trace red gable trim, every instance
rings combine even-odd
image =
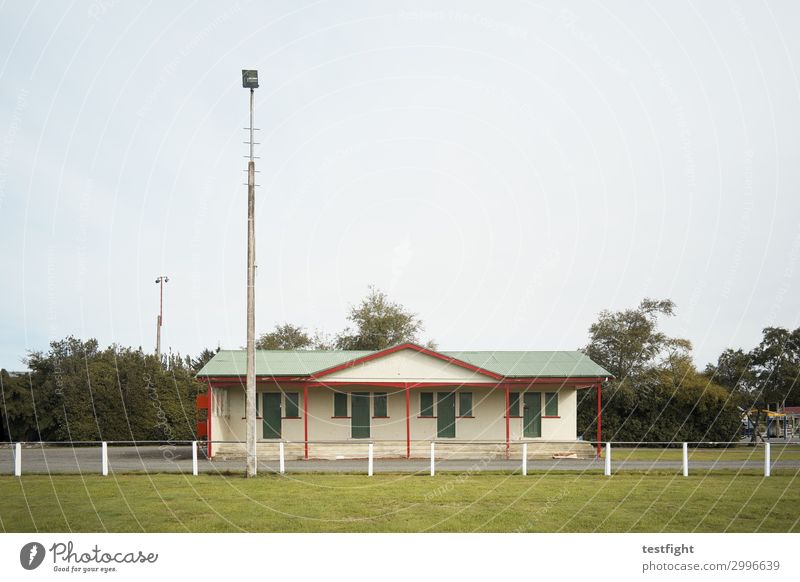
[[[422,380],[412,381],[408,380],[400,381],[322,380],[308,376],[263,376],[256,376],[256,383],[273,382],[277,384],[306,384],[310,386],[341,386],[348,385],[356,386],[362,384],[366,386],[398,386],[403,387],[407,384],[412,387],[439,386],[461,386],[490,387],[505,384],[512,386],[525,386],[537,384],[555,384],[570,385],[579,388],[593,388],[599,383],[605,382],[609,379],[605,377],[592,378],[586,377],[558,376],[540,376],[525,378],[502,378],[496,382],[467,382],[460,384],[454,381],[445,382],[441,381],[429,382]],[[246,376],[204,376],[204,381],[211,382],[215,384],[240,384],[244,387]]]
[[[393,381],[321,380],[302,378],[266,376],[257,376],[256,380],[259,385],[268,382],[287,385],[306,385],[311,388],[320,387],[346,386],[385,387],[396,387],[403,388],[407,385],[411,388],[442,387],[455,386],[463,388],[482,387],[499,388],[505,385],[515,389],[536,385],[558,385],[574,387],[578,389],[595,387],[606,380],[604,377],[594,378],[550,377],[519,379],[504,379],[497,381],[469,382],[459,383],[455,381]],[[246,382],[246,376],[228,376],[224,377],[208,377],[207,381],[216,386],[235,385],[244,387]]]
[[[351,385],[404,387],[408,384],[411,388],[420,387],[448,386],[477,387],[499,387],[505,383],[514,388],[535,385],[568,385],[579,389],[586,388],[594,388],[597,384],[607,381],[608,377],[547,377],[505,378],[492,382],[468,382],[460,384],[454,381],[439,381],[429,382],[424,380],[412,381],[370,381],[348,380],[320,380],[308,377],[276,376],[268,376],[262,375],[256,377],[257,383],[271,382],[277,384],[295,384],[306,385],[310,387]],[[204,381],[218,385],[246,385],[246,376],[212,376],[204,377]]]
[[[498,380],[504,378],[501,375],[454,358],[449,357],[434,351],[412,343],[404,343],[344,363],[315,373],[311,375],[312,378],[317,379],[348,368],[379,358],[386,356],[404,349],[409,349],[441,360],[466,369]]]

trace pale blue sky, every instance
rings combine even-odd
[[[19,370],[24,353],[69,334],[153,349],[158,298],[155,276],[166,273],[164,345],[188,354],[207,346],[238,347],[244,344],[246,191],[244,177],[248,93],[239,85],[241,68],[258,68],[262,87],[255,93],[259,139],[257,225],[257,329],[263,331],[284,320],[334,333],[344,326],[346,310],[374,283],[424,319],[427,333],[443,349],[574,349],[586,343],[588,327],[601,309],[634,306],[644,296],[673,298],[679,313],[665,329],[693,340],[699,366],[715,358],[724,347],[754,346],[764,325],[800,325],[800,85],[798,73],[800,10],[795,2],[584,2],[563,9],[561,2],[420,2],[139,3],[98,0],[91,2],[3,2],[0,6],[0,316],[0,366]]]

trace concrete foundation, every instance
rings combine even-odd
[[[461,460],[466,459],[484,460],[514,458],[521,458],[523,447],[522,441],[512,441],[506,451],[506,443],[456,442],[435,441],[435,454],[437,459]],[[551,459],[558,455],[568,455],[578,459],[590,459],[595,457],[595,450],[590,443],[582,441],[528,441],[527,457],[532,460],[541,459]],[[357,442],[312,442],[308,444],[309,460],[365,459],[368,455],[368,441]],[[407,443],[403,441],[379,441],[373,443],[373,454],[375,459],[404,459],[407,454]],[[245,444],[230,443],[217,444],[214,459],[229,460],[245,458]],[[279,442],[262,441],[257,444],[257,458],[264,460],[277,460],[279,453]],[[305,452],[303,442],[288,442],[284,444],[285,460],[303,460]],[[410,457],[416,459],[426,459],[430,457],[430,441],[415,441],[411,443]]]

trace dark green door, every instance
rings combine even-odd
[[[437,436],[440,438],[455,438],[455,392],[437,392]]]
[[[281,438],[281,393],[266,392],[262,396],[263,439],[277,439]]]
[[[531,438],[541,437],[541,393],[537,392],[524,392],[523,433],[524,437]]]
[[[370,438],[370,393],[351,393],[351,438]]]

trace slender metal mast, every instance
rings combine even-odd
[[[156,355],[160,363],[161,360],[161,328],[163,324],[163,284],[169,281],[168,276],[160,275],[155,281],[155,283],[160,285],[160,301],[159,314],[157,318],[156,351]]]
[[[255,189],[254,132],[254,89],[258,87],[257,71],[243,71],[243,86],[250,89],[250,111],[248,179],[248,220],[247,243],[247,306],[246,381],[246,435],[247,459],[246,474],[248,478],[257,475],[256,439],[257,435],[255,360],[255,231],[254,223]]]

